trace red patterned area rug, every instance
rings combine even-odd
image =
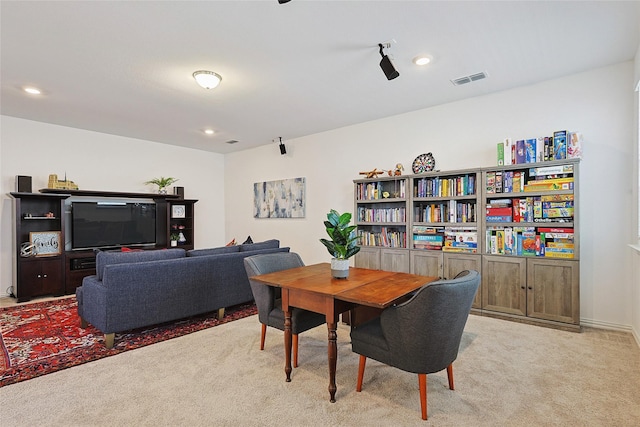
[[[11,307],[0,308],[0,387],[8,385],[137,348],[184,335],[256,314],[257,310],[254,304],[246,304],[228,308],[222,320],[217,320],[215,312],[118,334],[113,349],[106,349],[104,345],[104,335],[91,325],[85,329],[80,328],[80,321],[77,311],[77,302],[75,296],[50,301]]]

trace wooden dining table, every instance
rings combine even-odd
[[[285,329],[284,333],[286,382],[291,381],[291,351],[292,345],[291,322],[291,308],[295,307],[323,314],[325,314],[328,332],[329,393],[331,402],[335,402],[336,387],[337,345],[337,322],[340,314],[359,306],[373,307],[381,310],[395,303],[422,286],[438,279],[438,277],[426,276],[395,272],[351,267],[349,271],[349,277],[345,279],[332,278],[330,263],[322,263],[253,276],[252,280],[268,285],[282,288],[282,309],[285,315]],[[352,318],[352,322],[357,320]]]

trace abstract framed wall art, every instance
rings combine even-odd
[[[254,218],[305,218],[305,177],[254,183]]]

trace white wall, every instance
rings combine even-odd
[[[331,207],[341,211],[353,211],[353,180],[360,178],[359,172],[374,169],[390,169],[400,161],[409,172],[412,160],[420,153],[433,152],[439,170],[496,165],[495,145],[505,137],[520,138],[545,135],[560,129],[581,131],[585,137],[584,158],[581,164],[581,316],[584,324],[630,329],[632,322],[632,255],[627,245],[632,242],[634,225],[629,213],[632,209],[634,135],[633,128],[633,93],[634,63],[629,62],[537,84],[330,131],[293,140],[286,140],[286,128],[283,134],[288,153],[281,157],[277,144],[225,155],[225,202],[227,239],[243,239],[250,234],[255,241],[274,237],[300,254],[306,263],[325,262],[330,257],[318,240],[324,235],[323,220]],[[306,219],[253,219],[252,214],[252,183],[294,177],[307,177]]]
[[[12,281],[12,199],[7,193],[15,190],[15,175],[33,176],[33,191],[47,187],[48,175],[56,172],[62,180],[66,171],[67,178],[79,185],[80,189],[125,192],[152,192],[157,189],[143,184],[147,180],[161,176],[174,176],[180,180],[175,184],[185,188],[185,197],[199,200],[196,204],[195,226],[198,233],[194,242],[198,248],[224,244],[224,221],[225,212],[222,206],[224,198],[224,156],[199,150],[186,149],[147,141],[93,132],[4,116],[0,116],[0,159],[1,193],[0,200],[0,295],[5,295]]]
[[[636,142],[634,158],[638,160],[635,164],[634,174],[635,180],[635,193],[633,216],[636,219],[640,218],[638,210],[640,194],[639,184],[640,178],[640,153],[638,152],[640,148],[640,51],[640,45],[635,55],[634,80],[634,87],[636,88],[634,121],[635,139]],[[640,238],[635,251],[632,255],[633,260],[632,283],[632,325],[633,333],[638,344],[640,345]]]

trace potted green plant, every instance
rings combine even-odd
[[[162,177],[158,178],[154,178],[151,180],[145,182],[145,184],[149,185],[150,184],[157,185],[158,187],[158,193],[161,194],[166,194],[167,192],[167,187],[172,184],[178,181],[178,179],[171,177]]]
[[[341,214],[332,208],[327,215],[327,219],[324,223],[327,233],[331,239],[319,239],[324,245],[332,256],[331,269],[333,277],[338,278],[347,278],[349,274],[349,258],[359,252],[360,248],[357,244],[358,237],[355,232],[356,225],[349,225],[352,217],[351,213],[345,213]]]
[[[173,248],[174,247],[178,245],[179,238],[179,234],[177,233],[171,233],[170,236],[170,244]]]

